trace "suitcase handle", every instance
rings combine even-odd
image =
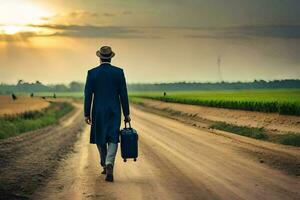
[[[126,122],[124,119],[125,124],[125,128],[127,128],[127,123],[129,124],[129,128],[131,128],[131,123],[129,122]]]

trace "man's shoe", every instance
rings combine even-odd
[[[109,182],[113,182],[114,181],[113,176],[113,165],[112,164],[108,164],[106,167],[106,179],[105,180]]]
[[[106,167],[103,167],[103,172],[102,170],[101,174],[106,174]]]

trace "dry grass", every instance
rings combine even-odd
[[[18,96],[18,99],[14,101],[10,96],[0,96],[0,116],[7,115],[13,115],[22,113],[30,111],[38,111],[49,106],[49,102],[46,101],[42,99],[36,97],[36,98],[25,97],[23,96]]]
[[[72,111],[74,107],[70,103],[64,102],[52,102],[49,107],[40,111],[28,111],[21,114],[8,116],[0,117],[0,139],[4,139],[18,135],[22,133],[34,130],[45,127],[49,125],[57,123],[60,119],[62,117],[66,114]]]

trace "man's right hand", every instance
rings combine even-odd
[[[130,116],[128,115],[126,116],[125,117],[124,121],[126,122],[130,122],[131,120]]]
[[[85,122],[89,125],[91,125],[91,118],[89,117],[85,117]]]

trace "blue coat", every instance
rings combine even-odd
[[[129,115],[129,106],[126,82],[123,70],[108,63],[104,63],[88,71],[86,83],[85,87],[84,112],[85,117],[90,116],[92,120],[91,130],[90,137],[90,143],[102,145],[108,142],[117,143],[119,142],[119,134],[121,119],[121,105],[124,116]]]

